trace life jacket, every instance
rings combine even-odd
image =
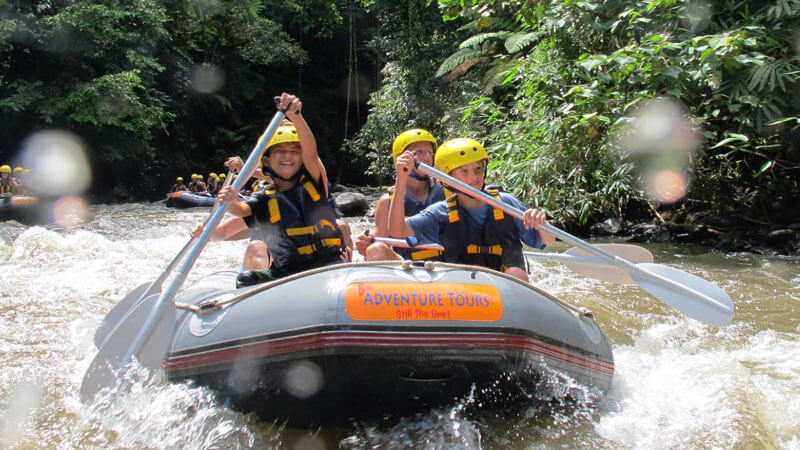
[[[444,247],[444,260],[448,262],[482,266],[501,271],[509,267],[525,267],[519,233],[513,217],[496,208],[489,208],[483,229],[478,229],[465,209],[458,206],[456,194],[449,194],[447,199],[448,213],[448,222],[442,230],[442,239]],[[500,201],[500,188],[490,187],[484,190]]]
[[[344,245],[343,237],[336,223],[335,211],[328,197],[324,193],[305,173],[292,189],[296,195],[299,205],[292,202],[286,192],[276,190],[273,184],[267,185],[264,190],[267,203],[267,218],[257,217],[264,230],[263,237],[275,267],[283,269],[290,273],[294,273],[334,262],[341,258]]]
[[[0,194],[12,193],[13,185],[11,176],[10,178],[9,176],[6,180],[0,179]]]
[[[404,200],[404,212],[406,217],[414,216],[431,204],[436,203],[445,199],[444,191],[441,185],[437,183],[430,183],[429,188],[428,195],[424,203],[419,201],[417,198],[408,192],[405,193]],[[440,260],[442,255],[441,251],[430,249],[416,250],[408,248],[395,248],[394,251],[403,258],[415,261],[420,260]],[[390,198],[393,198],[393,188],[389,192]]]
[[[175,183],[177,184],[173,185],[171,192],[177,192],[186,190],[186,186],[182,183]]]
[[[270,185],[270,183],[264,180],[261,180],[257,179],[252,183],[251,188],[252,192],[255,193],[266,188],[266,187]]]
[[[199,184],[196,182],[198,181],[191,181],[188,186],[188,190],[193,193],[199,192],[200,191]]]

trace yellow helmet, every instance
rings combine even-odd
[[[0,166],[0,173],[11,173],[11,167],[8,165],[4,165]]]
[[[13,170],[14,173],[19,172],[24,172],[25,169],[21,167],[15,167]]]
[[[180,176],[176,178],[176,181],[182,181],[184,180],[183,177]]]
[[[219,173],[219,178],[224,179],[226,178],[226,174],[225,173],[221,173],[220,175]]]
[[[396,161],[397,157],[411,144],[417,142],[432,142],[434,151],[436,151],[437,146],[437,142],[431,133],[423,129],[409,129],[397,136],[392,145],[392,152],[393,160]]]
[[[480,143],[473,139],[467,138],[458,138],[447,141],[440,146],[435,156],[435,167],[444,173],[448,173],[457,168],[475,162],[490,158],[484,148]]]
[[[212,172],[213,173],[209,173],[209,177],[213,178],[217,178],[217,174]]]
[[[299,138],[295,126],[280,126],[272,137],[267,145],[267,150],[271,147],[278,144],[282,143],[291,142],[299,142]]]

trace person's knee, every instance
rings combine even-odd
[[[344,238],[344,242],[347,247],[352,250],[353,246],[351,229],[349,223],[341,219],[336,219],[336,225],[339,230]]]
[[[267,269],[269,265],[269,261],[266,243],[262,241],[251,241],[246,248],[243,266],[245,270]]]
[[[388,245],[382,242],[376,242],[367,246],[365,260],[370,261],[384,261],[401,259],[398,254],[393,251]]]
[[[266,255],[267,251],[267,247],[265,242],[261,241],[251,241],[246,248],[246,256],[253,256]]]
[[[522,268],[516,267],[507,267],[504,271],[505,274],[515,277],[524,281],[529,281],[527,274]]]

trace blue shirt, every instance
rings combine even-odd
[[[447,202],[444,200],[431,205],[416,215],[406,218],[406,222],[410,225],[420,243],[428,243],[443,244],[441,235],[442,231],[449,222]],[[515,223],[521,240],[530,247],[541,249],[546,248],[542,242],[538,230],[525,228],[521,220],[514,218]],[[483,230],[490,206],[487,204],[483,204],[476,208],[459,207],[469,214],[471,221],[478,229]],[[518,200],[506,192],[499,192],[500,198],[502,202],[523,211],[528,208]]]

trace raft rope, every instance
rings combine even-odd
[[[174,306],[179,309],[187,310],[199,315],[206,315],[217,311],[269,289],[307,276],[348,267],[375,266],[401,266],[403,270],[409,271],[420,265],[411,260],[396,261],[390,260],[388,261],[367,261],[349,262],[321,267],[305,271],[260,285],[237,295],[204,301],[197,304],[190,304],[174,301]],[[434,261],[425,261],[423,268],[431,273],[437,268],[489,273],[520,284],[533,290],[568,310],[582,320],[594,320],[594,313],[585,307],[578,307],[565,302],[532,284],[501,272],[485,267]]]

